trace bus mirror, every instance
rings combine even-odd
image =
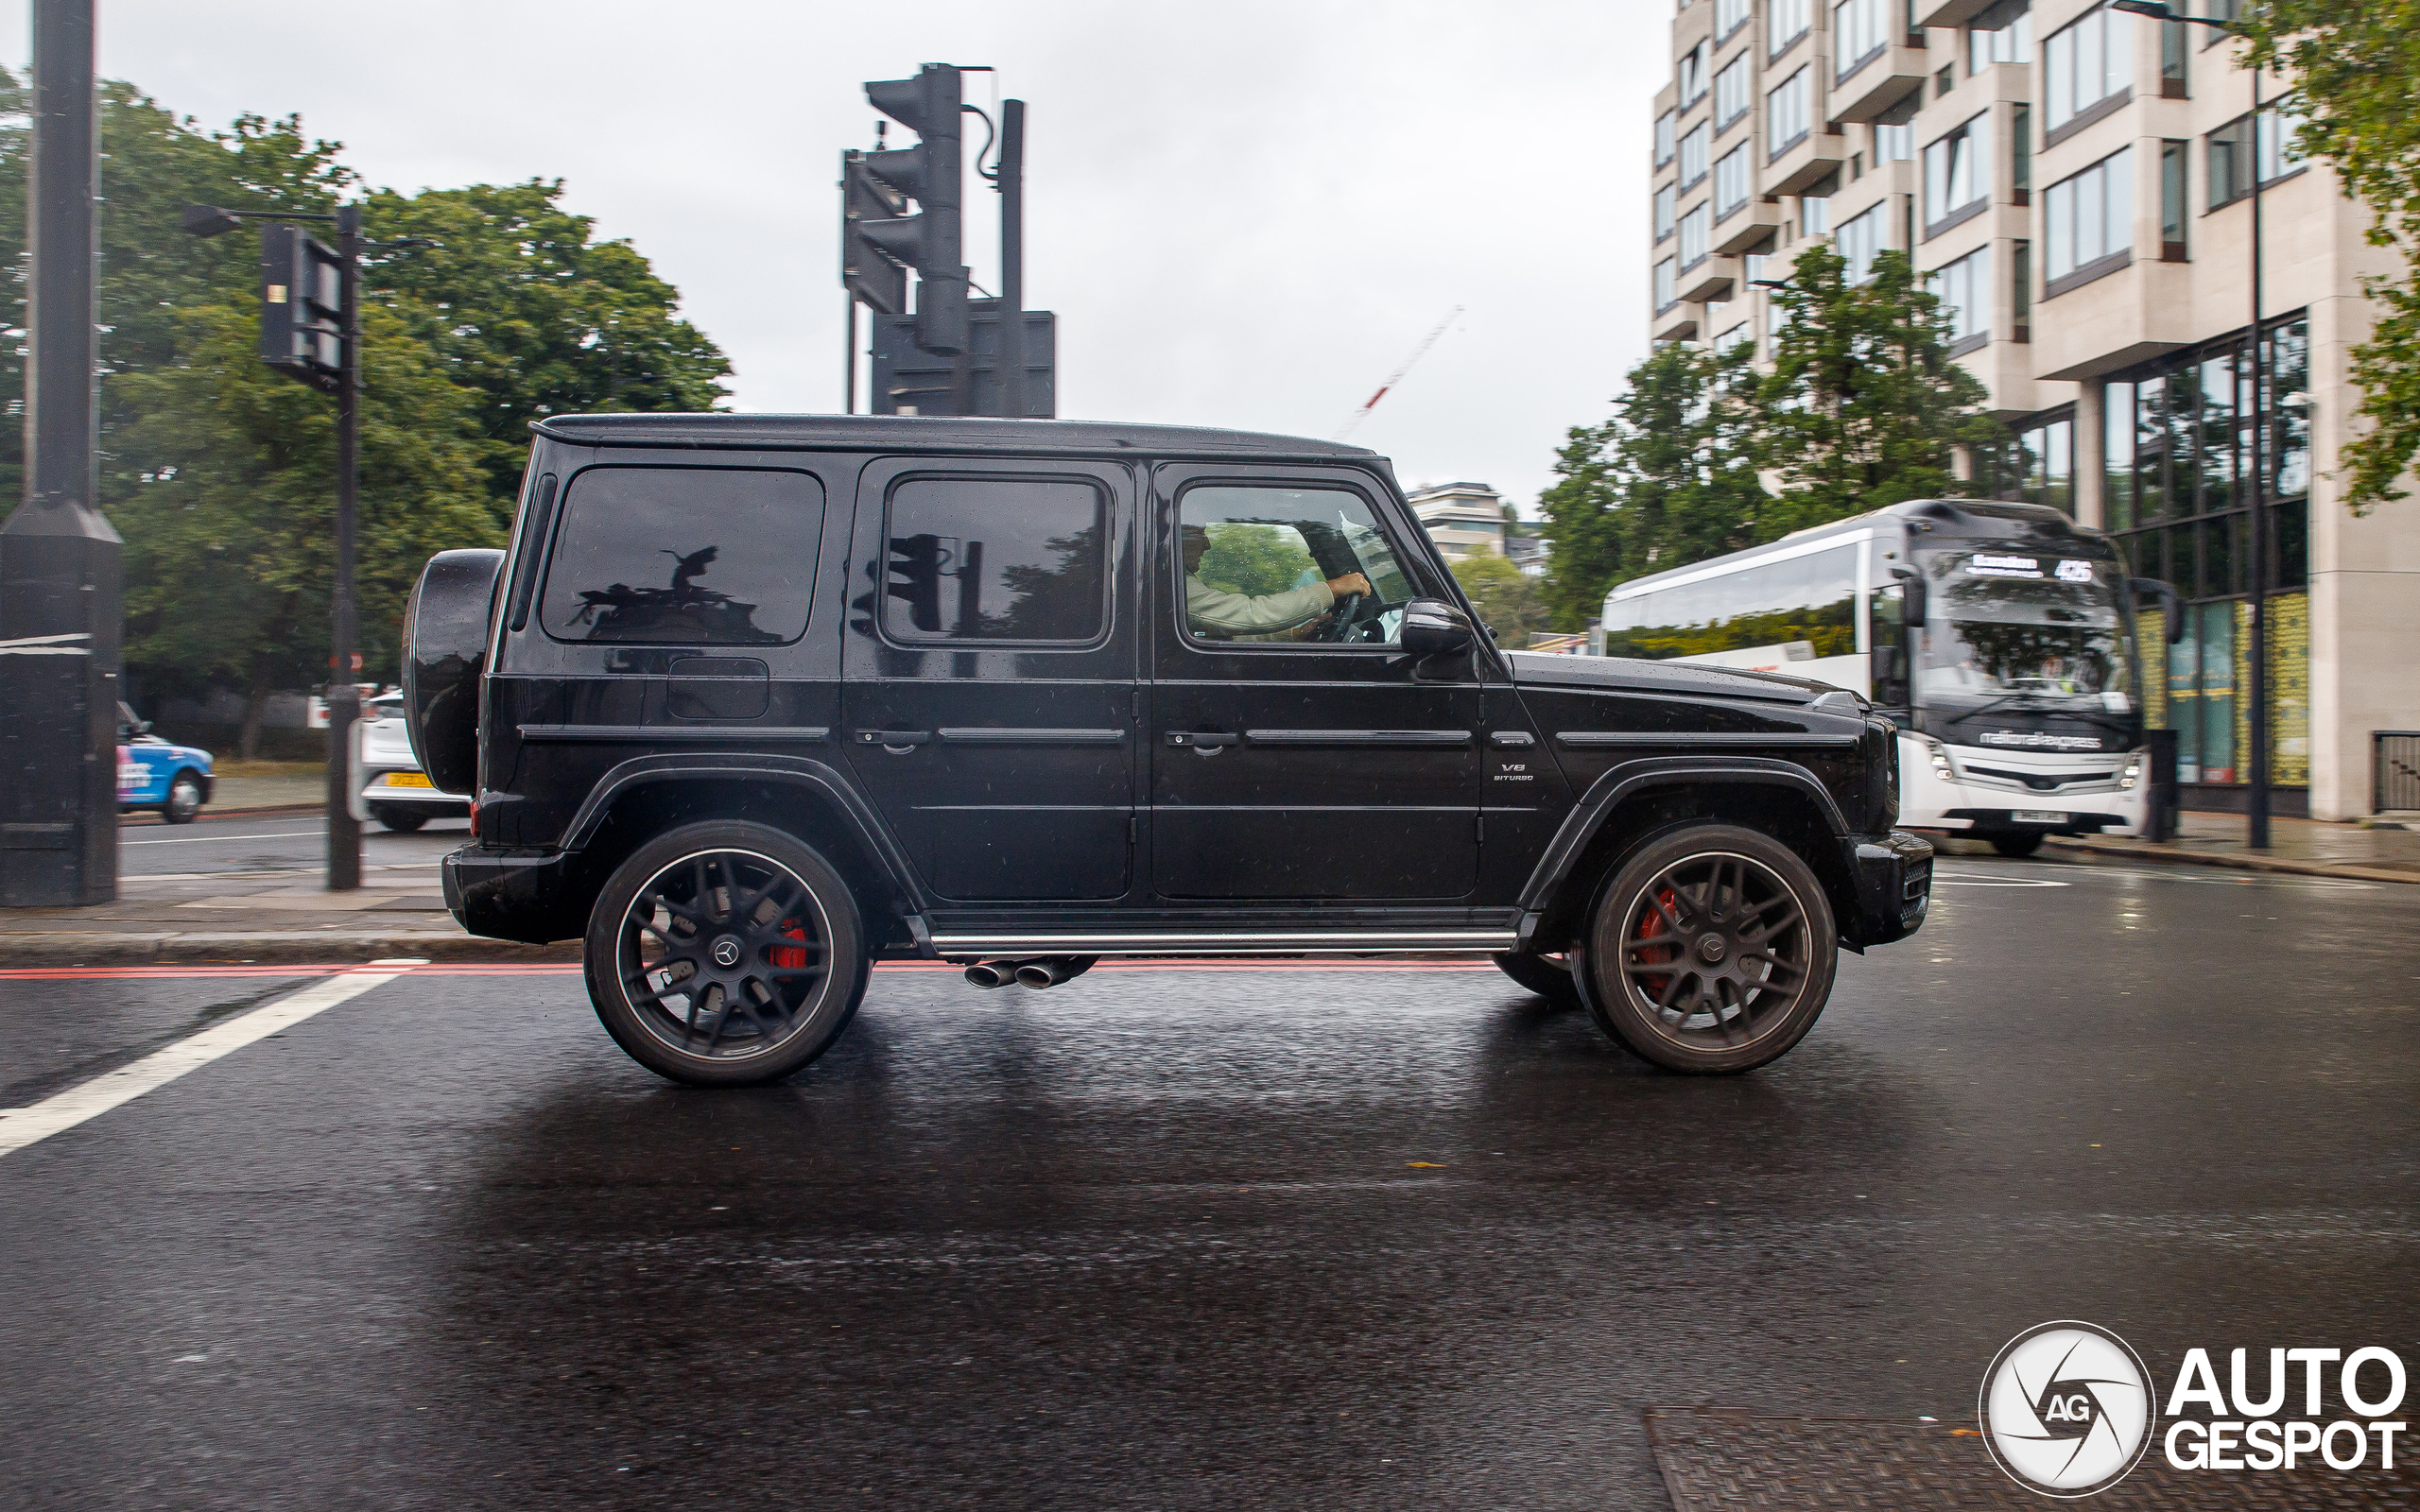
[[[2175,644],[2183,638],[2187,627],[2180,595],[2172,586],[2165,581],[2142,577],[2129,578],[2130,592],[2138,604],[2147,597],[2158,599],[2163,617],[2166,643]]]
[[[1896,568],[1893,573],[1902,587],[1902,623],[1909,627],[1920,627],[1926,624],[1927,593],[1926,581],[1920,574],[1910,568]]]

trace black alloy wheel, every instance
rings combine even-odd
[[[197,817],[203,804],[202,789],[198,779],[189,772],[179,772],[173,780],[161,811],[164,821],[172,824],[190,823]]]
[[[1828,999],[1837,963],[1837,935],[1828,901],[1811,870],[1791,850],[1760,832],[1724,825],[1699,825],[1666,833],[1634,850],[1600,895],[1583,950],[1588,1005],[1601,1027],[1640,1056],[1668,1069],[1699,1074],[1732,1074],[1765,1065],[1789,1049],[1810,1029]]]
[[[416,832],[426,823],[428,816],[424,810],[390,804],[372,806],[372,816],[387,830],[401,833]]]
[[[1568,958],[1564,954],[1530,952],[1497,953],[1492,956],[1493,961],[1506,975],[1522,988],[1561,1006],[1576,1006],[1581,999],[1571,976]]]
[[[1990,843],[1997,853],[2005,857],[2019,859],[2033,855],[2040,850],[2045,838],[2044,832],[2035,831],[1996,834],[1989,837]]]
[[[606,1028],[634,1059],[670,1079],[701,1086],[747,1086],[781,1077],[813,1060],[839,1036],[862,1000],[869,968],[858,912],[844,881],[819,853],[780,831],[743,822],[708,822],[676,829],[641,848],[619,867],[594,906],[585,946],[589,992]]]

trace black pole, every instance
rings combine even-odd
[[[1028,412],[1026,397],[1027,349],[1024,309],[1022,229],[1023,215],[1022,176],[1025,134],[1025,101],[1013,99],[1004,101],[996,181],[1000,198],[1002,282],[999,350],[1001,413],[1010,418],[1026,418]]]
[[[359,352],[358,266],[361,244],[359,206],[347,205],[337,211],[342,338],[338,387],[337,489],[332,614],[333,669],[326,695],[328,716],[326,816],[327,848],[326,888],[334,892],[358,889],[361,877],[360,827],[352,811],[351,740],[359,713],[359,694],[354,662],[356,645],[354,590],[357,514]]]
[[[120,642],[120,539],[96,507],[96,145],[94,0],[36,0],[32,9],[32,138],[28,183],[28,318],[24,501],[0,528],[0,904],[55,907],[106,902],[116,897],[117,853],[115,738]]]
[[[2253,421],[2250,461],[2251,488],[2248,520],[2251,564],[2249,580],[2251,611],[2249,753],[2251,780],[2248,797],[2248,847],[2268,850],[2272,844],[2266,610],[2269,542],[2265,504],[2265,433],[2270,422],[2270,387],[2262,323],[2262,222],[2259,69],[2252,67],[2251,160],[2252,169],[2250,272],[2252,317],[2247,357],[2251,367]]]

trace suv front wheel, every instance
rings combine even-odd
[[[699,1086],[738,1086],[769,1082],[801,1068],[828,1049],[855,1014],[866,988],[870,966],[857,907],[842,878],[817,851],[780,831],[740,821],[711,821],[674,829],[642,846],[616,868],[595,905],[583,946],[591,1000],[609,1033],[635,1060],[669,1079]]]
[[[1736,1074],[1764,1065],[1785,1053],[1808,1032],[1828,1000],[1837,963],[1837,933],[1827,899],[1810,868],[1792,850],[1760,831],[1710,823],[1674,830],[1651,839],[1628,855],[1599,897],[1577,964],[1591,1012],[1600,1026],[1641,1057],[1669,1070],[1698,1074]]]

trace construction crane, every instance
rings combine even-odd
[[[1405,361],[1394,370],[1367,401],[1352,412],[1334,438],[1340,442],[1347,438],[1386,395],[1397,386],[1463,312],[1464,307],[1457,305],[1419,344]]]

